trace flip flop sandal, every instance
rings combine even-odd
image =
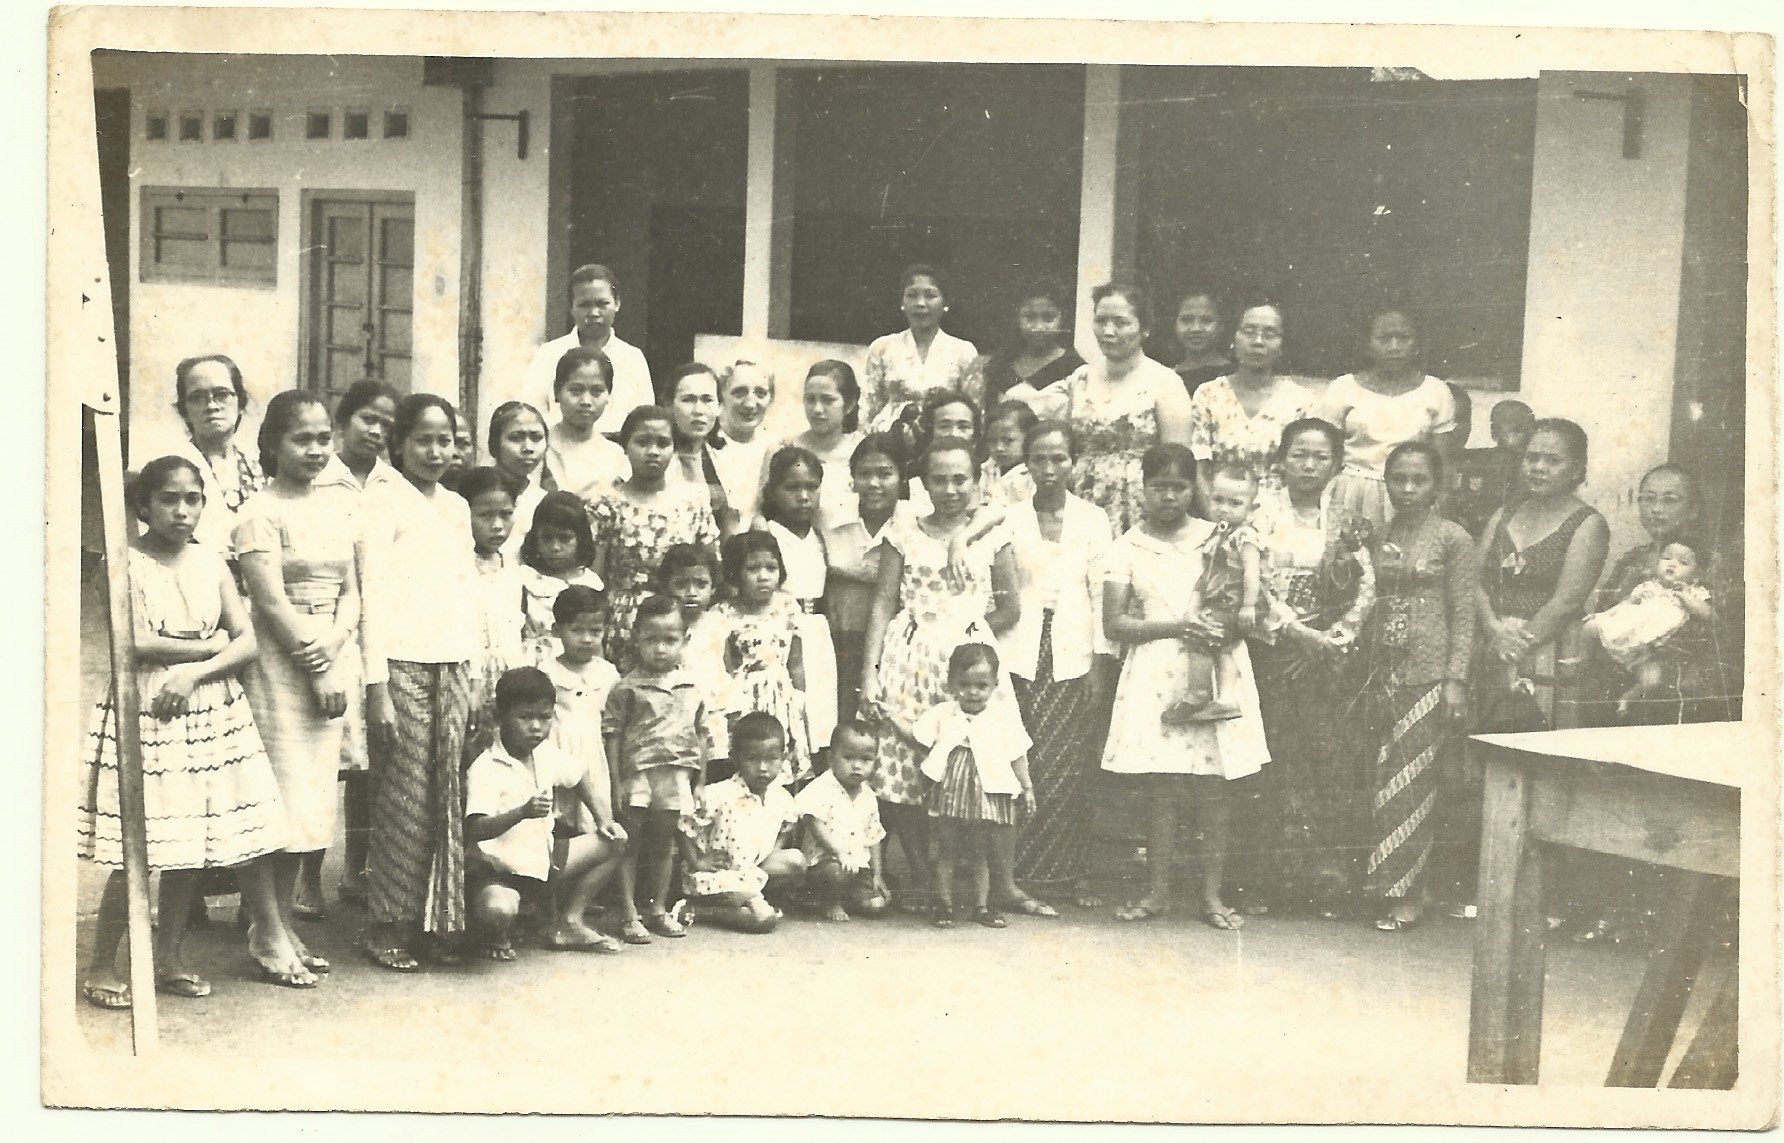
[[[626,922],[621,928],[619,934],[620,939],[626,943],[637,945],[647,945],[654,942],[650,932],[641,920],[632,920]]]
[[[299,958],[308,970],[317,975],[328,975],[332,970],[332,963],[325,958],[308,954],[304,954]]]
[[[481,951],[483,956],[492,961],[501,962],[511,962],[517,960],[517,953],[511,942],[502,944],[483,946]]]
[[[1003,907],[1026,916],[1041,918],[1056,919],[1060,917],[1060,913],[1053,906],[1032,897],[1025,897],[1003,903]]]
[[[413,973],[420,970],[420,964],[408,950],[400,946],[379,949],[368,946],[362,950],[370,962],[377,966],[391,971],[403,973]]]
[[[665,911],[649,915],[644,921],[645,927],[652,933],[667,938],[679,938],[687,935],[687,928]]]
[[[1001,913],[989,908],[978,908],[973,911],[972,918],[976,923],[984,927],[994,929],[1007,928],[1007,920]]]
[[[127,1010],[133,1005],[129,986],[125,984],[117,985],[103,985],[87,984],[82,986],[82,994],[88,1003],[94,1007],[106,1010]]]
[[[212,993],[212,985],[195,974],[187,972],[175,974],[158,979],[156,983],[156,990],[160,993],[192,999],[207,997]]]
[[[1419,918],[1407,919],[1398,917],[1388,914],[1376,919],[1373,927],[1378,931],[1386,933],[1397,933],[1407,931],[1417,927],[1421,923]]]
[[[1237,932],[1243,927],[1243,918],[1234,910],[1230,908],[1203,911],[1202,918],[1205,924],[1217,930]]]
[[[264,983],[291,989],[314,989],[320,981],[314,974],[301,974],[273,969],[257,962],[259,979]]]

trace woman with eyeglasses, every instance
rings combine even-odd
[[[1291,423],[1317,414],[1317,398],[1312,392],[1276,371],[1284,349],[1284,312],[1274,301],[1257,300],[1240,307],[1232,344],[1236,366],[1230,373],[1199,387],[1191,399],[1190,447],[1198,462],[1198,490],[1204,505],[1207,497],[1207,474],[1224,464],[1241,462],[1259,474],[1260,500],[1284,487],[1278,453],[1283,431]]]
[[[187,438],[180,447],[170,450],[197,464],[207,505],[194,534],[195,541],[231,556],[231,537],[239,509],[252,494],[261,490],[268,481],[257,460],[234,442],[249,401],[241,370],[231,358],[220,353],[185,358],[176,367],[176,411],[182,420]]]

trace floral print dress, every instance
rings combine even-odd
[[[1086,365],[1066,380],[1066,417],[1076,433],[1078,458],[1071,492],[1103,509],[1118,535],[1143,520],[1143,482],[1141,461],[1145,451],[1160,440],[1157,412],[1159,387],[1181,390],[1181,382],[1173,371],[1148,358],[1123,380],[1113,385],[1106,383],[1102,364]]]
[[[732,600],[719,604],[712,612],[726,631],[726,656],[736,656],[736,665],[730,671],[732,681],[730,703],[735,713],[764,712],[777,718],[786,732],[787,748],[786,765],[776,780],[783,784],[800,780],[812,773],[805,696],[795,685],[790,670],[791,652],[803,613],[797,600],[786,591],[777,591],[760,611],[752,613],[739,609]]]
[[[1200,386],[1191,397],[1191,433],[1190,448],[1199,463],[1243,463],[1257,472],[1261,491],[1282,489],[1282,473],[1276,458],[1284,429],[1296,420],[1318,415],[1318,400],[1312,392],[1287,378],[1280,378],[1276,388],[1254,415],[1247,413],[1228,376]]]
[[[956,592],[947,580],[948,543],[925,532],[917,518],[895,517],[884,533],[885,542],[897,550],[903,559],[899,593],[901,609],[891,620],[884,636],[873,693],[862,697],[865,703],[883,715],[871,785],[882,800],[905,805],[923,805],[925,784],[919,768],[928,751],[889,725],[893,720],[910,728],[933,707],[947,700],[947,662],[955,647],[967,642],[997,643],[986,617],[991,605],[991,567],[997,553],[1009,540],[1000,528],[968,548],[963,586]],[[992,701],[1015,703],[1008,674],[999,666],[999,685]]]
[[[710,546],[718,542],[719,532],[704,485],[672,484],[646,501],[640,501],[625,481],[601,490],[588,509],[597,549],[607,553],[601,575],[607,587],[610,617],[605,656],[623,671],[631,669],[631,632],[638,604],[650,593],[650,585],[665,550],[676,542]]]

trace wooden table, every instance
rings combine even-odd
[[[1485,768],[1477,925],[1469,1035],[1468,1081],[1477,1083],[1536,1084],[1539,1076],[1547,917],[1543,904],[1545,849],[1557,844],[1676,869],[1658,938],[1605,1086],[1656,1087],[1705,955],[1707,920],[1739,883],[1740,775],[1774,763],[1752,725],[1718,723],[1685,726],[1608,728],[1475,736],[1467,749]],[[1719,997],[1672,1080],[1672,1086],[1733,1087],[1736,1003],[1733,980]]]

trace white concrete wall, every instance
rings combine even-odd
[[[254,402],[249,422],[267,397],[298,382],[301,347],[299,307],[303,191],[407,191],[415,196],[416,229],[412,388],[456,398],[458,379],[457,316],[460,248],[460,94],[455,88],[423,87],[420,57],[266,57],[101,55],[95,58],[96,87],[128,87],[131,92],[130,378],[132,451],[141,457],[181,429],[172,407],[174,365],[186,355],[226,352],[240,364]],[[140,281],[140,193],[143,186],[272,188],[280,194],[276,287],[233,287]],[[149,110],[205,112],[205,142],[148,142],[143,135]],[[372,111],[372,139],[352,142],[341,139],[341,111],[350,107]],[[411,116],[408,140],[382,140],[382,110],[404,106]],[[271,141],[246,141],[246,112],[269,107],[276,117]],[[310,109],[330,108],[334,117],[332,140],[304,140],[305,116]],[[210,142],[210,112],[231,109],[239,113],[237,141]]]
[[[1514,394],[1542,416],[1559,416],[1578,421],[1591,437],[1590,472],[1582,495],[1607,515],[1613,527],[1613,554],[1642,538],[1633,504],[1635,485],[1645,470],[1667,459],[1671,421],[1684,231],[1690,92],[1689,76],[1544,72],[1539,81],[1529,263],[1521,390]],[[1622,92],[1631,83],[1647,95],[1641,157],[1624,159],[1621,104],[1577,99],[1575,90]],[[1475,424],[1484,426],[1490,409],[1484,401],[1475,407]]]

